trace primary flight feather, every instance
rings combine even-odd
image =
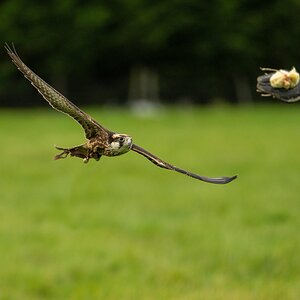
[[[228,183],[235,179],[238,176],[211,178],[195,174],[185,170],[181,169],[162,160],[141,147],[132,143],[132,139],[130,135],[116,133],[106,129],[95,120],[91,116],[84,112],[33,72],[30,68],[25,65],[17,53],[14,47],[11,48],[7,43],[5,47],[13,62],[17,67],[53,108],[68,115],[77,121],[83,128],[87,139],[86,143],[70,148],[55,147],[63,152],[55,156],[55,159],[59,159],[67,157],[69,154],[83,159],[84,162],[88,162],[91,159],[99,160],[102,155],[107,156],[117,156],[126,153],[131,150],[142,155],[156,165],[162,168],[175,171],[186,175],[196,179],[211,183],[220,184]]]

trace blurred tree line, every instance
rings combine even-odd
[[[143,99],[166,102],[207,103],[219,101],[227,101],[235,103],[249,102],[260,98],[255,92],[256,78],[260,73],[259,67],[289,68],[300,64],[300,24],[299,20],[300,0],[264,0],[213,0],[209,1],[193,0],[159,0],[103,0],[93,1],[65,0],[36,1],[20,0],[3,0],[0,5],[0,30],[1,44],[13,42],[22,59],[40,76],[76,102],[86,104],[121,103]],[[0,104],[4,106],[23,106],[37,104],[35,92],[14,68],[1,45],[0,58]]]

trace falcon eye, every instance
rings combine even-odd
[[[119,137],[119,142],[123,143],[125,140],[125,138],[123,137]]]

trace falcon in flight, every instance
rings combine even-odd
[[[69,155],[81,158],[86,163],[91,159],[99,160],[102,155],[107,156],[117,156],[126,153],[131,150],[136,152],[142,155],[156,165],[162,168],[175,171],[205,182],[217,184],[225,184],[230,182],[238,176],[211,178],[195,174],[172,165],[162,160],[141,147],[132,143],[132,137],[126,134],[115,133],[105,128],[95,120],[91,116],[84,112],[66,98],[43,80],[30,69],[26,66],[18,55],[14,47],[10,48],[8,44],[4,46],[13,62],[17,67],[38,91],[49,104],[55,109],[68,115],[74,119],[83,127],[87,141],[83,144],[69,148],[56,147],[61,153],[55,156],[55,159],[60,159],[65,158]]]

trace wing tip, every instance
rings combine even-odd
[[[231,177],[225,177],[224,180],[224,184],[229,183],[234,180],[238,178],[237,177],[239,176],[235,175]]]
[[[237,178],[238,177],[236,174],[235,176],[229,177],[225,176],[227,177],[212,178],[208,177],[203,177],[199,178],[195,177],[193,178],[199,179],[206,182],[216,184],[227,184],[231,182]]]
[[[12,42],[10,47],[9,43],[5,42],[4,45],[5,50],[6,50],[9,55],[13,54],[18,56],[17,52],[15,48],[15,46],[13,42]]]

